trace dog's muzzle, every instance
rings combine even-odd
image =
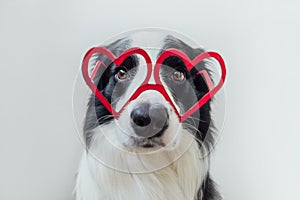
[[[134,130],[136,135],[140,137],[146,138],[161,137],[168,126],[169,117],[167,109],[164,105],[156,103],[157,104],[143,103],[139,103],[141,104],[136,105],[131,112],[130,117],[131,115],[131,125]]]

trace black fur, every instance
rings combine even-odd
[[[201,191],[202,193],[202,200],[220,200],[222,199],[219,193],[216,189],[215,182],[210,178],[209,174],[208,174],[205,181],[204,182],[201,188],[202,189],[198,191],[198,200],[200,200],[201,196]]]
[[[131,70],[138,65],[138,60],[135,55],[129,57],[122,63],[120,67],[118,67],[109,59],[105,56],[101,55],[96,55],[93,59],[95,64],[97,60],[100,61],[106,65],[107,69],[103,71],[99,70],[96,75],[94,81],[97,85],[98,90],[104,95],[107,100],[111,103],[111,99],[113,91],[116,96],[120,90],[119,95],[125,92],[127,87],[130,82],[126,82],[118,85],[118,90],[115,90],[115,87],[117,83],[115,76],[118,70],[122,68],[126,68],[127,70]],[[88,108],[86,113],[86,117],[84,125],[84,135],[87,147],[89,147],[92,136],[92,132],[90,131],[98,126],[113,120],[113,118],[109,112],[96,97],[92,94],[89,99]],[[129,40],[119,40],[105,47],[112,52],[117,56],[118,56],[129,47],[130,43]]]
[[[197,97],[197,100],[201,99],[208,91],[208,87],[202,76],[196,76],[197,72],[204,69],[208,70],[207,69],[204,61],[200,62],[195,68],[190,71],[187,70],[185,64],[180,58],[174,56],[166,59],[163,65],[173,68],[183,70],[186,75],[187,79],[185,83],[178,85],[178,84],[174,86],[174,82],[169,84],[168,85],[171,91],[173,91],[173,95],[177,101],[184,105],[184,111],[185,111],[197,102],[190,99],[191,93],[191,86]],[[210,106],[209,102],[199,108],[201,109],[190,117],[197,118],[200,116],[200,120],[196,121],[190,118],[189,118],[184,122],[198,129],[196,136],[202,142],[208,133],[209,127],[211,124]],[[197,49],[192,48],[180,40],[173,37],[169,36],[165,41],[162,51],[169,48],[174,48],[178,49],[182,51],[188,55],[190,59],[194,59],[198,55],[204,52],[204,50],[199,48]],[[187,129],[191,126],[186,126]],[[200,142],[197,143],[201,146]]]

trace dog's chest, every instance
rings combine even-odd
[[[194,199],[201,184],[205,170],[204,164],[201,160],[195,159],[195,155],[198,151],[192,149],[186,152],[177,162],[165,168],[152,173],[138,174],[134,174],[124,173],[111,169],[100,164],[86,154],[82,160],[78,176],[76,188],[76,194],[77,200],[85,199],[86,200],[105,199],[118,200],[132,200],[137,199],[142,200],[159,199],[163,200],[186,199]]]

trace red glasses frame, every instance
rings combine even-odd
[[[94,47],[87,51],[83,59],[82,66],[82,71],[83,77],[86,83],[92,91],[96,97],[115,118],[119,118],[120,114],[124,109],[131,101],[135,99],[143,92],[147,90],[155,90],[161,93],[164,97],[170,104],[173,108],[180,122],[182,122],[199,109],[206,103],[220,90],[223,85],[226,78],[226,68],[225,63],[221,55],[215,52],[206,52],[202,53],[197,56],[192,60],[183,52],[177,49],[171,48],[164,51],[161,54],[158,58],[154,66],[154,76],[155,84],[150,84],[148,83],[150,79],[152,71],[152,63],[150,58],[146,51],[140,48],[136,47],[125,50],[121,55],[117,57],[109,50],[104,47]],[[210,91],[207,93],[183,114],[178,111],[171,99],[167,93],[161,81],[159,73],[162,64],[169,56],[176,56],[180,58],[185,63],[187,70],[191,70],[199,63],[205,59],[209,58],[213,58],[218,61],[221,69],[221,76],[219,81],[216,86],[214,86],[206,70],[199,71],[196,75],[202,75],[206,82]],[[118,66],[122,64],[125,59],[131,55],[136,54],[142,56],[147,64],[147,75],[142,83],[129,99],[122,107],[118,112],[112,107],[110,103],[98,89],[96,85],[93,83],[93,79],[100,66],[107,67],[100,62],[97,62],[95,67],[90,76],[88,70],[88,65],[90,58],[95,54],[101,54],[105,55],[114,63]]]

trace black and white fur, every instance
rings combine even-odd
[[[128,105],[122,113],[119,119],[114,119],[102,104],[92,94],[89,101],[84,127],[84,135],[86,146],[86,150],[83,155],[79,169],[75,188],[76,200],[92,200],[109,199],[116,200],[151,199],[160,200],[177,199],[184,200],[188,199],[207,200],[217,200],[221,199],[209,174],[209,151],[215,141],[211,113],[211,102],[206,103],[203,107],[184,122],[180,123],[172,108],[159,92],[153,91],[146,91]],[[167,67],[161,69],[161,75],[170,95],[181,113],[185,112],[196,100],[201,98],[208,90],[206,83],[201,76],[194,76],[198,69],[207,69],[207,62],[202,62],[197,65],[197,70],[187,71],[182,61],[176,57],[170,57],[164,63]],[[142,58],[134,55],[125,60],[122,65],[128,72],[130,78],[125,81],[117,80],[116,73],[120,70],[103,55],[96,55],[90,61],[91,69],[99,59],[108,66],[107,70],[98,72],[94,80],[98,88],[116,109],[120,108],[137,87],[145,73],[139,66],[144,64]],[[136,137],[130,118],[130,114],[135,106],[146,101],[149,105],[159,103],[167,109],[168,123],[157,137],[147,138]],[[148,52],[154,64],[161,51],[170,48],[182,49],[191,59],[205,50],[199,48],[195,49],[173,36],[167,36],[159,40],[160,49],[154,53]],[[129,47],[138,46],[138,40],[146,40],[142,37],[133,37],[118,40],[106,46],[117,56]],[[169,77],[171,70],[184,72],[185,76],[183,83],[172,82]],[[146,154],[143,158],[139,153],[151,152],[156,150],[160,153]],[[165,160],[175,160],[169,164]],[[131,155],[128,151],[136,153]],[[173,159],[180,155],[179,159]],[[146,173],[134,173],[144,171]],[[105,160],[104,164],[100,160]]]

